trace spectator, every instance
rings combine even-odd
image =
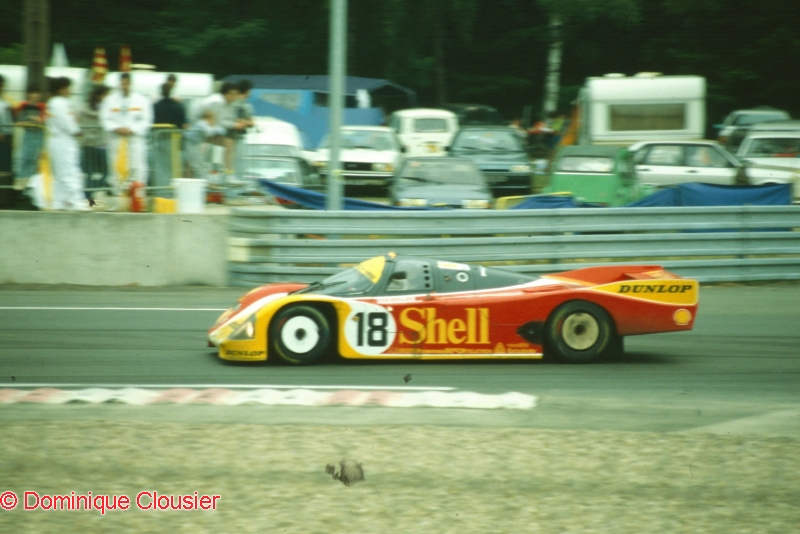
[[[514,131],[514,132],[523,144],[527,144],[528,133],[521,125],[521,119],[514,119],[508,124]]]
[[[91,92],[87,104],[80,112],[79,121],[83,134],[80,140],[82,149],[81,156],[82,168],[87,177],[87,189],[98,189],[108,187],[107,179],[108,171],[106,144],[106,136],[102,126],[100,114],[101,105],[111,89],[104,85],[96,85]],[[87,195],[92,195],[87,190]]]
[[[239,100],[236,104],[236,116],[242,128],[235,133],[235,166],[236,176],[241,177],[243,173],[241,166],[243,156],[242,152],[243,148],[243,144],[242,140],[247,129],[254,126],[254,109],[252,105],[249,101],[250,92],[252,85],[250,81],[245,79],[238,82],[237,86],[239,93]]]
[[[166,80],[164,85],[169,87],[170,94],[173,91],[175,86],[177,82],[177,78],[175,74],[169,74]],[[180,100],[176,98],[176,100],[180,101]]]
[[[29,85],[26,90],[26,100],[20,103],[14,110],[14,117],[17,125],[20,129],[18,138],[21,145],[17,166],[15,170],[17,189],[24,189],[26,183],[29,178],[38,172],[39,162],[44,140],[44,124],[46,113],[46,107],[42,100],[42,89],[35,85]]]
[[[48,116],[46,122],[48,133],[48,150],[51,168],[54,177],[53,188],[53,208],[57,210],[69,209],[76,211],[89,211],[90,209],[83,193],[83,179],[79,164],[79,153],[77,139],[81,134],[81,130],[78,124],[69,99],[71,82],[69,78],[61,77],[53,80],[51,92],[54,96],[48,101]]]
[[[11,111],[12,107],[11,102],[4,96],[5,81],[4,77],[0,75],[0,186],[9,186],[13,184],[12,163],[12,115]],[[0,189],[0,206],[6,206],[10,201],[12,194],[8,189]]]
[[[151,137],[152,145],[153,185],[157,187],[169,186],[174,175],[173,169],[178,169],[173,164],[178,162],[181,154],[177,150],[173,153],[173,142],[174,129],[184,130],[187,126],[186,112],[183,105],[171,97],[172,86],[165,82],[161,88],[162,99],[154,105],[154,123],[157,128]]]
[[[209,140],[223,136],[226,132],[225,128],[216,125],[215,116],[211,110],[206,110],[201,117],[192,124],[185,134],[187,158],[191,172],[191,175],[197,178],[206,178],[209,174],[208,159]]]
[[[238,82],[237,86],[239,93],[239,100],[237,103],[237,117],[241,122],[245,129],[254,126],[254,109],[252,105],[249,101],[250,91],[252,87],[252,83],[248,80],[242,80]]]
[[[162,99],[157,102],[153,107],[153,123],[159,125],[169,125],[174,128],[184,129],[188,126],[187,122],[185,109],[181,103],[171,97],[172,85],[166,83],[161,86]]]
[[[101,121],[108,136],[108,162],[111,184],[115,194],[119,194],[129,181],[147,184],[147,137],[153,121],[153,108],[151,102],[145,97],[131,91],[131,75],[127,72],[120,74],[120,86],[118,92],[112,92],[103,102],[101,108]]]
[[[225,134],[211,139],[212,143],[223,146],[225,150],[226,181],[230,181],[234,172],[234,161],[236,141],[239,136],[246,128],[246,121],[238,118],[239,91],[237,85],[230,82],[224,82],[219,90],[223,98],[221,102],[217,101],[212,102],[206,109],[210,110],[214,115],[216,123],[225,129]]]

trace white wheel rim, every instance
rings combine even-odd
[[[319,327],[317,323],[309,317],[303,316],[296,316],[287,320],[281,328],[280,337],[284,346],[291,351],[298,354],[303,354],[308,352],[315,348],[320,340]]]
[[[569,315],[564,321],[561,330],[562,337],[565,343],[573,350],[585,350],[591,347],[597,342],[600,332],[599,324],[593,316],[587,313],[580,312]]]

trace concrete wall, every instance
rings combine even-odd
[[[54,283],[92,285],[136,285],[149,286],[184,285],[227,286],[227,216],[143,213],[59,212],[0,211],[0,283]]]

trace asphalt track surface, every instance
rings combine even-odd
[[[324,409],[301,407],[260,407],[168,406],[162,407],[100,406],[94,407],[10,405],[0,409],[0,420],[103,417],[285,423],[369,424],[373,423],[514,426],[566,429],[704,432],[800,436],[800,283],[702,286],[701,303],[694,331],[626,338],[626,355],[595,365],[562,365],[543,361],[415,362],[334,362],[312,367],[227,363],[219,360],[205,342],[205,332],[219,314],[244,292],[237,288],[94,288],[0,285],[0,387],[124,387],[129,386],[199,387],[282,386],[344,388],[451,388],[482,393],[519,392],[537,396],[537,406],[531,410],[467,410],[330,407]]]

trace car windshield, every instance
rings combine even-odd
[[[341,133],[341,149],[358,149],[379,150],[383,151],[396,149],[395,144],[390,133],[385,131],[369,130],[343,130]],[[330,138],[326,137],[321,144],[321,148],[329,148]]]
[[[249,175],[276,181],[277,182],[291,184],[300,184],[302,180],[299,167],[296,162],[290,160],[258,158],[256,159],[251,158],[245,160],[245,165],[246,171]]]
[[[464,162],[454,162],[446,158],[432,158],[424,161],[418,160],[411,160],[404,166],[400,176],[400,185],[407,186],[418,185],[422,183],[449,184],[482,185],[484,181],[482,174],[471,164]]]
[[[294,293],[310,293],[339,296],[358,295],[367,294],[380,280],[386,264],[385,257],[379,256],[365,261],[354,267],[348,268],[321,281],[314,283]]]
[[[562,172],[575,172],[598,173],[611,173],[614,165],[614,161],[611,157],[593,156],[567,156],[560,159],[557,165],[557,171]]]
[[[446,119],[440,118],[419,118],[414,121],[414,131],[420,133],[446,133],[448,130]]]
[[[475,131],[465,131],[458,135],[452,146],[453,150],[494,151],[521,151],[522,149],[519,141],[515,134],[511,131],[503,130],[479,130]]]
[[[759,113],[743,114],[736,117],[733,124],[741,126],[744,125],[749,125],[763,122],[788,119],[788,114],[781,112],[763,112]]]
[[[747,157],[797,157],[800,152],[800,138],[754,138],[751,142],[744,155]]]
[[[262,144],[255,144],[245,143],[243,146],[243,157],[260,157],[264,156],[281,157],[298,157],[300,154],[299,148],[288,145]]]

